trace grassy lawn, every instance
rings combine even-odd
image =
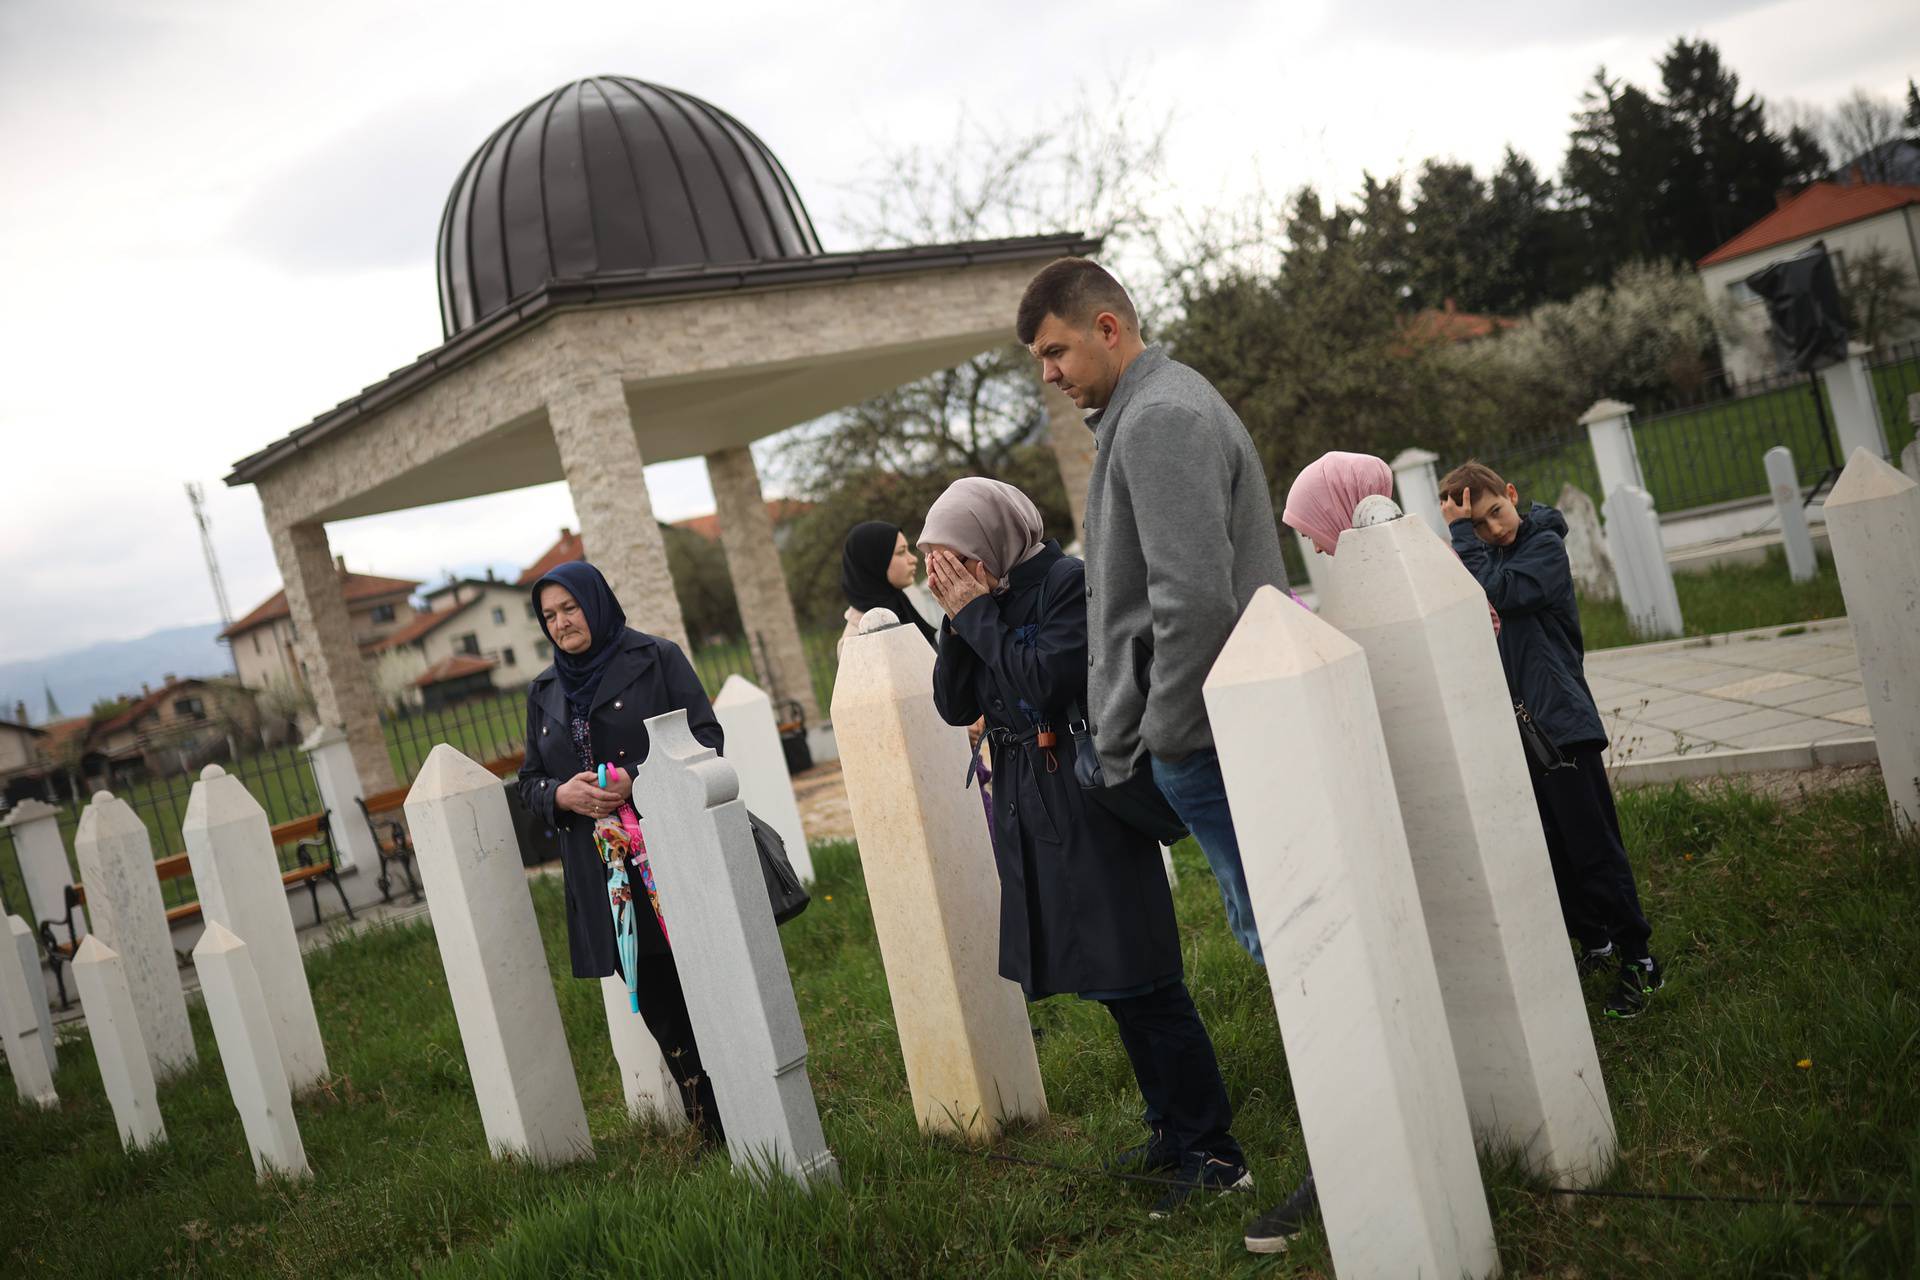
[[[1794,583],[1789,576],[1783,552],[1774,547],[1763,565],[1719,565],[1701,573],[1677,572],[1673,576],[1687,636],[1699,636],[1845,616],[1846,609],[1831,557],[1821,554],[1818,575],[1807,583]],[[1644,642],[1628,628],[1624,608],[1616,601],[1600,601],[1581,596],[1579,603],[1584,638],[1589,651]]]
[[[1266,979],[1232,944],[1201,856],[1190,844],[1177,851],[1188,980],[1216,1041],[1261,1191],[1155,1223],[1145,1218],[1151,1188],[991,1161],[916,1133],[856,852],[849,845],[819,847],[816,903],[781,933],[811,1047],[810,1074],[845,1186],[807,1197],[788,1189],[759,1194],[721,1158],[696,1159],[687,1141],[625,1120],[595,984],[567,978],[560,882],[538,880],[533,892],[597,1149],[594,1160],[551,1171],[489,1160],[430,927],[381,930],[309,958],[308,968],[333,1073],[324,1090],[296,1107],[316,1181],[307,1186],[256,1186],[203,1012],[194,1011],[202,1064],[160,1094],[171,1142],[150,1154],[123,1156],[86,1042],[63,1045],[57,1113],[26,1110],[0,1085],[0,1200],[10,1208],[0,1271],[81,1276],[590,1275],[863,1276],[1328,1276],[1325,1239],[1315,1230],[1286,1259],[1255,1260],[1239,1244],[1244,1217],[1291,1188],[1305,1163]],[[1920,949],[1920,850],[1889,835],[1876,780],[1784,804],[1743,790],[1630,792],[1620,805],[1671,983],[1642,1021],[1594,1026],[1623,1148],[1611,1187],[1737,1196],[1920,1199],[1920,1018],[1910,964]],[[1507,1275],[1910,1275],[1919,1255],[1913,1212],[1582,1199],[1564,1207],[1490,1156],[1486,1179]],[[1108,1016],[1096,1006],[1058,998],[1034,1007],[1052,1122],[1004,1141],[999,1150],[1086,1169],[1137,1137],[1137,1096]]]

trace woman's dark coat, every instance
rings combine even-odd
[[[567,706],[553,666],[536,676],[529,689],[526,757],[518,776],[518,790],[527,809],[556,830],[561,844],[571,958],[574,977],[600,977],[615,973],[617,955],[604,869],[592,842],[593,819],[554,807],[554,790],[583,769],[572,737]],[[722,731],[691,663],[675,643],[626,627],[620,639],[621,650],[609,664],[595,694],[589,721],[594,763],[612,763],[634,774],[649,752],[645,720],[684,707],[694,738],[718,751],[723,747]],[[636,910],[639,956],[666,955],[669,947],[651,910]],[[645,893],[636,893],[636,904],[646,907]]]
[[[1455,520],[1450,527],[1452,544],[1464,565],[1479,582],[1502,620],[1498,645],[1511,697],[1524,702],[1531,717],[1549,740],[1562,749],[1606,744],[1606,731],[1584,676],[1584,644],[1570,563],[1564,544],[1567,524],[1555,508],[1535,502],[1520,522],[1514,541],[1504,548],[1481,542],[1468,519]]]
[[[1088,648],[1084,566],[1052,543],[1010,573],[1006,592],[977,599],[942,624],[933,693],[940,715],[952,725],[968,725],[984,714],[990,729],[1028,738],[1023,743],[993,736],[994,848],[1001,884],[1000,975],[1020,984],[1030,1000],[1061,992],[1122,991],[1181,973],[1181,959],[1172,902],[1156,841],[1088,803],[1074,777],[1067,724],[1085,700]],[[1051,762],[1030,735],[1039,722],[1051,723],[1059,738]]]

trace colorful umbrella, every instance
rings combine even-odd
[[[628,988],[631,1010],[638,1012],[637,983],[637,928],[634,914],[631,869],[637,869],[665,938],[666,928],[637,815],[631,804],[623,804],[616,815],[598,820],[594,830],[595,847],[607,869],[609,901],[622,968]],[[608,790],[612,766],[599,765],[597,784]]]

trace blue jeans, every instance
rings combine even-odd
[[[1258,964],[1265,962],[1216,750],[1208,747],[1173,763],[1152,756],[1151,765],[1154,780],[1182,821],[1201,846],[1219,886],[1231,933]]]

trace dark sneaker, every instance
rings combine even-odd
[[[1180,1167],[1181,1159],[1178,1150],[1166,1141],[1164,1131],[1156,1129],[1149,1141],[1126,1149],[1109,1159],[1105,1166],[1107,1172],[1115,1174],[1148,1174],[1174,1171]]]
[[[1664,986],[1663,970],[1656,959],[1649,957],[1644,960],[1623,962],[1614,991],[1603,1008],[1604,1016],[1617,1019],[1632,1019],[1645,1011],[1652,994]]]
[[[1180,1181],[1169,1189],[1152,1207],[1149,1217],[1162,1220],[1175,1212],[1193,1195],[1200,1192],[1226,1193],[1233,1192],[1250,1192],[1254,1186],[1250,1170],[1243,1164],[1210,1156],[1191,1158],[1181,1166]]]
[[[1583,944],[1581,951],[1576,961],[1578,976],[1583,981],[1600,973],[1614,969],[1619,961],[1619,956],[1613,944],[1609,942],[1604,948],[1595,948]]]
[[[1252,1220],[1245,1231],[1244,1244],[1249,1251],[1258,1254],[1272,1254],[1286,1251],[1292,1238],[1300,1234],[1317,1210],[1317,1194],[1314,1177],[1311,1173],[1285,1201]]]

